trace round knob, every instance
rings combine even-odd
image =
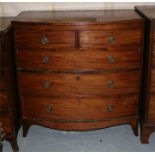
[[[48,38],[45,36],[41,38],[41,44],[45,45],[48,44]]]
[[[113,110],[113,106],[112,105],[108,105],[107,108],[107,109],[108,112],[112,112]]]
[[[113,56],[109,55],[107,58],[108,62],[114,62],[114,60]]]
[[[44,87],[44,88],[48,89],[51,85],[52,84],[48,81],[46,81],[46,83],[45,81],[43,85]]]
[[[46,109],[47,112],[52,112],[53,109],[51,105],[48,105]]]
[[[114,82],[111,80],[110,79],[107,83],[107,87],[109,88],[113,88],[114,86]]]
[[[42,60],[42,62],[46,64],[47,63],[49,62],[49,57],[48,56],[44,56]]]
[[[108,39],[109,43],[111,44],[115,44],[115,37],[113,36],[109,36]]]

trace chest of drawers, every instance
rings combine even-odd
[[[19,120],[18,107],[17,98],[16,83],[14,70],[13,51],[12,39],[13,35],[11,26],[10,25],[12,19],[14,18],[10,17],[0,17],[0,124],[2,124],[5,136],[4,138],[10,142],[14,151],[18,151],[18,147],[16,138],[19,126]]]
[[[34,124],[56,129],[78,131],[98,129],[123,124],[130,124],[137,136],[139,102],[142,60],[143,24],[143,19],[133,11],[67,11],[49,12],[44,11],[42,12],[23,12],[16,17],[13,22],[14,33],[17,62],[17,71],[21,105],[22,113],[22,117],[23,135],[26,136],[30,126]]]
[[[142,143],[148,143],[149,136],[150,136],[153,131],[155,131],[155,48],[154,50],[155,44],[155,6],[144,6],[142,7],[136,7],[136,11],[145,19],[145,34],[144,55],[144,59],[143,84],[142,100],[141,117],[141,124],[142,130],[141,139]]]

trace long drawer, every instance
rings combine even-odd
[[[140,77],[140,71],[136,70],[135,71],[117,72],[113,73],[95,74],[72,74],[68,73],[66,74],[58,73],[60,74],[40,73],[19,72],[19,83],[20,91],[25,94],[35,94],[49,96],[70,96],[68,97],[75,96],[100,96],[109,95],[111,96],[121,94],[121,95],[131,93],[136,93],[139,91]]]
[[[45,119],[58,121],[69,120],[76,120],[74,121],[81,120],[92,120],[105,119],[129,116],[132,115],[136,115],[137,111],[138,96],[136,93],[135,95],[123,97],[101,98],[48,98],[42,97],[22,96],[23,116],[25,118],[36,119],[34,118],[41,119]]]
[[[8,92],[0,92],[0,111],[7,110],[8,110]]]
[[[50,50],[45,50],[19,49],[17,55],[18,53],[18,66],[19,68],[28,69],[38,69],[59,70],[110,70],[123,69],[127,69],[140,68],[141,66],[141,60],[140,62],[141,55],[139,50],[138,49],[134,51],[131,50],[127,51],[112,51],[92,50],[58,50],[54,51]]]
[[[52,48],[73,48],[75,45],[75,32],[71,31],[50,31],[46,32],[42,31],[41,32],[29,31],[26,31],[22,32],[16,33],[15,37],[16,45],[17,48],[41,48],[45,49]]]

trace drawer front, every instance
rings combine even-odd
[[[3,80],[5,79],[0,79],[0,90],[4,90],[8,88],[7,87],[6,81]]]
[[[75,96],[102,96],[106,95],[111,96],[121,94],[121,95],[131,93],[135,93],[139,91],[140,71],[135,71],[121,72],[117,73],[97,74],[60,74],[53,74],[43,73],[45,74],[37,73],[33,73],[19,72],[19,83],[20,89],[22,93],[30,94],[34,94],[54,96],[70,96],[68,97]]]
[[[155,103],[154,105],[155,101],[155,95],[151,94],[150,98],[149,107],[148,117],[148,121],[151,123],[155,123]]]
[[[71,48],[75,46],[75,32],[71,31],[52,31],[46,32],[46,31],[41,32],[27,31],[18,31],[18,33],[15,33],[15,37],[16,47],[19,48],[41,48],[45,49],[52,48]],[[26,30],[26,27],[25,28]]]
[[[155,93],[155,69],[152,69],[151,73],[152,71],[151,80],[151,92],[154,93]]]
[[[22,68],[37,69],[59,70],[107,70],[124,69],[128,69],[137,68],[141,67],[141,63],[140,59],[141,55],[139,51],[114,51],[116,52],[109,51],[89,50],[61,50],[57,51],[43,50],[36,50],[38,51],[30,50],[26,50],[22,49],[18,51],[18,67]]]
[[[138,95],[134,95],[132,96],[124,97],[102,98],[50,98],[38,97],[22,96],[23,112],[24,118],[41,119],[46,119],[58,121],[69,120],[93,120],[104,119],[120,117],[134,115],[136,115],[137,111]]]
[[[11,117],[9,113],[5,112],[1,112],[0,110],[0,122],[2,123],[2,127],[4,131],[5,134],[9,134],[13,131],[12,130]]]
[[[8,93],[4,92],[6,93],[2,92],[0,92],[0,111],[7,110],[8,110]]]
[[[155,66],[155,43],[153,44],[152,55],[152,64],[154,68]]]
[[[142,42],[142,33],[141,29],[127,29],[125,30],[105,31],[81,31],[80,34],[80,44],[81,48],[99,48],[107,50],[114,50],[119,49],[123,50],[134,49],[140,48],[140,46]]]

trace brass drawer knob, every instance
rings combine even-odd
[[[107,87],[109,88],[113,88],[114,86],[114,82],[111,80],[110,79],[107,83]]]
[[[43,87],[47,89],[51,86],[51,83],[49,81],[45,81],[47,82],[44,82]]]
[[[46,109],[47,112],[52,112],[53,109],[51,105],[48,105]]]
[[[48,56],[44,56],[42,60],[43,63],[47,64],[49,61],[49,57]]]
[[[113,106],[112,105],[108,105],[107,108],[107,109],[108,112],[112,112],[113,110]]]
[[[48,44],[48,38],[45,36],[41,38],[41,44],[45,45]]]
[[[108,39],[109,43],[111,44],[115,44],[115,37],[113,36],[109,36]]]
[[[115,61],[113,56],[109,55],[107,58],[108,62],[114,62]]]

